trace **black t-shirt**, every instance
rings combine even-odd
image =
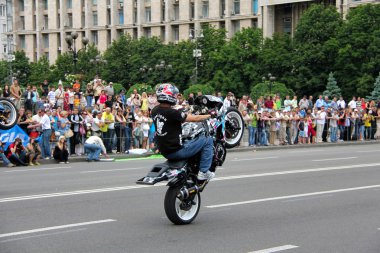
[[[125,110],[124,114],[124,118],[125,117],[127,122],[127,126],[131,129],[133,128],[133,122],[135,122],[135,120],[134,113],[132,112],[129,113],[127,117],[127,113]]]
[[[167,155],[175,152],[182,148],[182,128],[181,124],[186,120],[187,114],[181,111],[170,108],[164,108],[157,105],[152,111],[152,116],[156,131],[157,144],[160,151],[163,156]]]

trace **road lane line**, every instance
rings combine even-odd
[[[341,158],[334,158],[326,159],[312,160],[314,162],[329,161],[342,160],[355,159],[359,157],[343,157]]]
[[[81,171],[80,173],[82,174],[93,173],[106,172],[121,171],[136,170],[143,169],[146,167],[143,167],[139,168],[128,168],[118,169],[102,170],[86,171]],[[148,169],[147,167],[146,169]]]
[[[53,170],[60,169],[64,169],[73,168],[70,166],[65,166],[67,167],[62,167],[46,168],[30,169],[15,170],[11,170],[3,171],[6,173],[23,172],[36,171]]]
[[[3,234],[0,234],[0,238],[10,237],[15,236],[27,234],[42,232],[47,231],[62,229],[76,227],[90,225],[102,223],[114,222],[117,220],[111,219],[104,219],[106,220],[101,220],[86,222],[70,224],[58,226],[49,227],[41,228],[30,230],[16,232]]]
[[[285,200],[281,202],[285,202],[283,203],[291,202],[295,202],[300,201],[311,200],[325,198],[334,196],[331,194],[329,195],[325,195],[315,196],[300,198]]]
[[[256,251],[248,252],[250,253],[272,253],[276,252],[283,251],[290,249],[298,248],[298,246],[292,245],[282,245],[284,246],[280,246],[266,249]]]
[[[255,158],[239,159],[236,158],[232,160],[228,160],[232,162],[243,161],[259,160],[272,159],[276,159],[280,157],[275,156],[273,157],[269,157]]]
[[[314,192],[301,194],[290,195],[275,197],[259,199],[245,201],[228,203],[215,205],[206,206],[206,208],[216,208],[233,206],[249,204],[265,202],[288,199],[303,197],[321,195],[328,194],[345,192],[354,191],[365,190],[367,189],[380,188],[380,185],[371,185],[367,186],[358,187],[350,188],[346,188],[333,190],[325,191]]]
[[[378,150],[363,150],[357,151],[355,152],[361,153],[374,152],[379,152],[380,150],[380,149],[376,149]]]
[[[292,151],[289,151],[289,153],[309,153],[320,152],[327,151],[325,152],[329,152],[331,151],[321,150],[296,150]]]
[[[9,202],[29,200],[38,199],[58,197],[67,196],[87,194],[95,193],[108,192],[127,190],[144,188],[148,188],[152,187],[148,185],[135,185],[131,186],[126,186],[106,188],[101,188],[85,190],[80,190],[67,192],[63,192],[43,194],[23,196],[3,198],[0,199],[0,203]],[[275,176],[291,174],[305,173],[309,173],[327,171],[342,170],[355,168],[359,168],[372,167],[380,166],[380,163],[375,163],[371,164],[363,164],[340,166],[334,167],[330,167],[315,169],[296,170],[277,172],[273,172],[257,174],[251,174],[232,176],[221,177],[212,179],[213,182],[238,179],[254,178],[258,177]],[[165,186],[168,182],[162,182],[153,186],[154,187],[158,187]]]
[[[23,240],[32,238],[43,237],[55,235],[60,234],[60,235],[62,234],[76,232],[87,230],[87,228],[80,228],[78,229],[74,229],[62,231],[49,233],[43,234],[33,235],[29,236],[19,237],[8,239],[0,241],[0,244],[3,243],[15,241]]]

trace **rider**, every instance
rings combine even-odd
[[[160,151],[163,156],[168,159],[175,160],[190,158],[200,152],[200,170],[198,174],[198,180],[211,180],[216,174],[210,171],[209,170],[212,164],[213,150],[213,139],[210,137],[200,136],[192,140],[184,141],[182,139],[182,129],[181,124],[184,122],[200,122],[210,118],[210,115],[193,115],[190,113],[186,114],[185,112],[173,109],[172,106],[176,104],[177,100],[178,89],[174,86],[170,84],[161,84],[156,91],[157,99],[160,104],[152,110],[152,116],[157,134],[157,144]]]

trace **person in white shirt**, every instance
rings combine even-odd
[[[97,136],[90,136],[86,141],[84,145],[85,151],[88,155],[87,156],[87,160],[88,162],[95,161],[99,161],[99,156],[102,152],[107,159],[108,157],[106,150],[106,147],[105,147],[101,138]]]
[[[50,109],[46,109],[46,111],[42,110],[40,112],[40,116],[42,116],[40,122],[35,125],[28,127],[41,127],[42,131],[41,142],[41,152],[42,158],[46,159],[50,159],[51,155],[50,144],[50,138],[52,133],[51,126],[51,122],[50,117],[45,113]]]
[[[353,99],[348,103],[349,108],[354,109],[352,110],[356,109],[357,106],[356,101],[356,97],[351,98]]]
[[[289,96],[286,96],[285,100],[284,101],[284,106],[286,111],[291,111],[292,107],[292,99],[291,101]]]
[[[102,127],[104,123],[104,120],[102,118],[102,113],[95,111],[93,114],[94,119],[93,120],[91,128],[92,132],[92,135],[95,136],[101,137],[102,134],[100,130],[100,127]]]
[[[316,141],[317,143],[322,142],[322,136],[324,128],[324,127],[326,120],[326,115],[325,108],[326,107],[322,106],[320,112],[319,110],[316,117],[317,121],[317,141]]]
[[[339,109],[345,109],[346,105],[345,101],[344,101],[342,96],[340,96],[340,98],[337,103]]]
[[[53,107],[55,106],[56,100],[56,96],[55,89],[53,86],[48,94],[48,98],[49,104]]]
[[[62,87],[62,83],[63,82],[59,81],[58,89],[55,92],[55,96],[57,103],[57,107],[60,106],[58,107],[63,107],[64,101],[64,91]]]

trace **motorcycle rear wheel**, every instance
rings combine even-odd
[[[7,112],[9,115],[7,117],[3,118],[0,117],[0,129],[5,130],[11,129],[12,128],[16,125],[18,118],[19,117],[18,112],[14,104],[9,100],[4,98],[0,98],[0,102],[4,108],[4,112]]]
[[[186,200],[182,202],[177,196],[181,189],[181,185],[176,187],[170,187],[167,191],[165,197],[164,204],[165,212],[169,220],[173,223],[177,225],[183,225],[190,224],[196,217],[198,215],[201,203],[201,198],[199,193],[197,193],[193,200],[195,204],[189,204],[192,205],[188,208],[185,208],[181,205],[184,205]]]

